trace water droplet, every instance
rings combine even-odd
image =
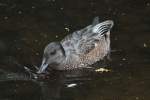
[[[58,35],[54,36],[57,38],[58,38]]]
[[[30,7],[33,9],[35,9],[35,6]]]
[[[145,4],[148,6],[150,6],[150,3]]]
[[[134,98],[137,100],[139,100],[139,97]]]
[[[8,16],[5,16],[4,19],[7,20],[8,20]]]
[[[38,40],[35,40],[35,42],[38,42]]]
[[[61,6],[60,10],[64,10],[63,6],[62,8]]]
[[[36,53],[37,57],[39,54],[37,51]]]
[[[127,60],[125,59],[127,58],[122,58],[123,61]]]
[[[121,13],[122,16],[126,15],[126,13],[122,12],[124,13]]]
[[[146,49],[147,45],[145,42],[143,45]]]
[[[18,14],[22,14],[22,11],[20,10],[19,9]]]

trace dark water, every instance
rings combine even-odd
[[[150,31],[150,0],[78,0],[0,0],[0,100],[150,100]],[[107,61],[102,67],[109,68],[110,72],[99,73],[99,72],[85,70],[70,72],[64,72],[54,71],[45,79],[38,80],[34,79],[25,71],[23,67],[26,66],[30,67],[34,65],[38,66],[40,65],[43,51],[45,45],[52,41],[58,41],[68,34],[90,24],[92,20],[95,16],[99,16],[101,21],[108,19],[113,19],[115,24],[111,34],[111,46],[112,50],[111,57],[112,61]],[[75,86],[68,87],[73,84]],[[102,65],[95,65],[98,66]]]

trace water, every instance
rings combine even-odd
[[[25,1],[21,0],[16,0],[12,1],[8,0],[0,0],[0,70],[0,100],[149,100],[150,88],[150,44],[150,31],[149,27],[150,23],[150,2],[147,0],[138,0],[134,1],[128,0],[120,0],[115,1],[109,0],[103,0],[99,1],[93,0],[28,0]],[[74,31],[82,28],[90,24],[92,20],[96,16],[100,16],[101,21],[108,19],[114,20],[114,27],[111,33],[111,46],[112,50],[111,57],[112,61],[106,61],[104,65],[95,64],[98,67],[104,67],[112,71],[102,73],[93,71],[85,70],[69,72],[52,71],[51,74],[44,79],[33,79],[32,76],[23,69],[24,65],[32,68],[33,65],[39,66],[41,63],[42,55],[45,45],[52,41],[58,41],[68,34]]]

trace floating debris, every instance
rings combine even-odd
[[[31,69],[26,66],[24,66],[24,69],[29,73],[31,78],[37,79],[38,77],[36,71],[35,71]],[[37,66],[35,66],[33,67],[37,70],[38,69]]]
[[[65,28],[65,29],[68,33],[70,30],[70,29],[66,27]]]
[[[75,83],[71,83],[73,84],[68,84],[67,86],[68,88],[73,87],[74,87],[78,84]]]
[[[95,72],[102,72],[100,73],[106,72],[110,72],[111,70],[104,68],[98,68],[100,69],[96,69]]]

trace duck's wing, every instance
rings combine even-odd
[[[66,56],[72,54],[72,53],[77,54],[79,54],[78,48],[81,43],[83,40],[84,39],[82,39],[84,34],[82,34],[92,27],[92,25],[87,26],[86,28],[76,31],[71,34],[67,35],[61,42],[62,45],[65,51]]]
[[[109,32],[113,25],[113,22],[110,20],[105,21],[101,23],[100,24],[98,20],[100,19],[97,17],[95,17],[92,24],[86,27],[85,28],[78,31],[73,32],[73,34],[71,34],[65,37],[61,42],[66,52],[75,52],[77,54],[85,54],[89,52],[93,49],[95,48],[95,42],[100,39],[104,34],[105,36],[105,33]]]
[[[68,53],[70,56],[70,53],[76,53],[77,54],[78,53],[77,49],[79,44],[80,44],[80,40],[81,41],[84,34],[83,33],[90,29],[91,27],[92,29],[92,25],[90,25],[80,30],[76,31],[71,34],[67,35],[60,43],[61,43],[66,53],[66,57]]]

